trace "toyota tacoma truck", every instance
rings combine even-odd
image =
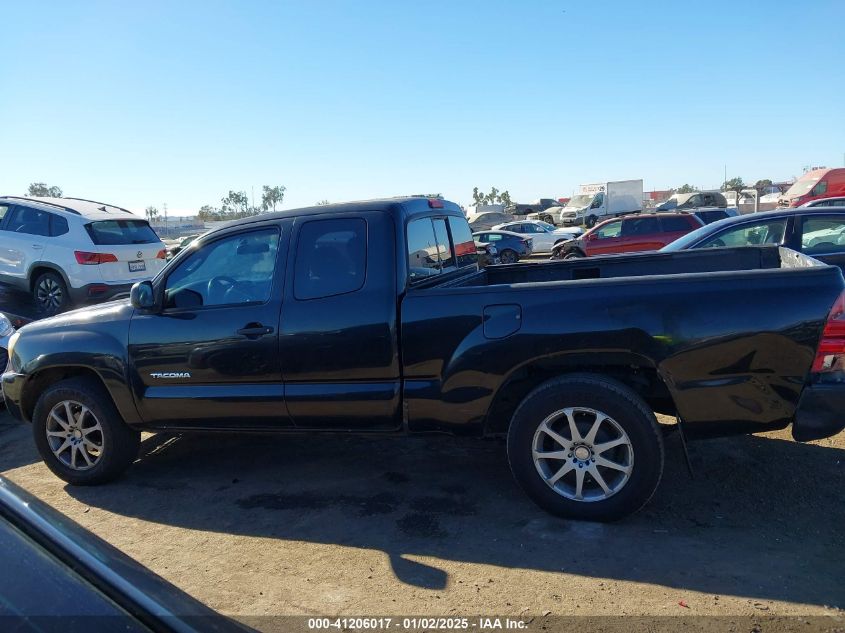
[[[413,197],[321,206],[242,219],[203,235],[172,260],[153,280],[135,284],[128,299],[74,311],[24,326],[10,338],[10,366],[1,381],[10,412],[32,425],[35,444],[46,465],[62,479],[76,485],[99,484],[116,478],[137,458],[141,431],[432,433],[505,436],[510,467],[521,487],[541,508],[564,517],[608,521],[633,513],[648,501],[660,481],[664,460],[663,434],[654,412],[677,416],[685,437],[766,431],[791,426],[796,441],[832,436],[845,426],[845,284],[840,270],[779,246],[641,254],[479,268],[471,232],[459,206],[442,200]]]

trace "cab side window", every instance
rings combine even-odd
[[[164,308],[177,309],[198,309],[206,307],[260,304],[269,300],[274,276],[279,240],[279,231],[273,228],[230,235],[201,246],[181,262],[166,278]]]
[[[2,226],[3,220],[7,213],[10,207],[9,205],[4,205],[0,204],[0,226]]]
[[[475,244],[470,228],[464,220],[458,218],[450,217],[448,220],[454,248],[457,266],[461,267],[469,265],[476,264],[478,260]],[[501,239],[501,235],[497,234],[487,234],[491,241],[495,239]]]
[[[294,287],[294,295],[297,300],[307,300],[339,295],[357,291],[363,287],[366,276],[367,244],[367,225],[365,220],[361,218],[340,219],[333,219],[308,221],[300,228],[296,256]]]

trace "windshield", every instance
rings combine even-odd
[[[582,208],[590,205],[594,197],[592,194],[587,195],[585,194],[581,194],[573,197],[566,205],[567,208]]]
[[[820,180],[821,176],[817,176],[807,177],[805,176],[796,181],[786,192],[783,196],[787,199],[804,195],[811,191],[816,184]]]
[[[145,244],[160,242],[159,238],[147,222],[140,220],[106,220],[90,223],[85,227],[95,245],[112,245]]]

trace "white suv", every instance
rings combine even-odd
[[[131,285],[135,282],[150,279],[162,269],[166,261],[165,246],[147,222],[126,210],[112,205],[76,198],[29,198],[2,196],[0,200],[0,282],[10,284],[32,293],[36,308],[41,315],[55,314],[75,304],[82,304],[128,296]]]

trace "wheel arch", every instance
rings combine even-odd
[[[534,360],[515,369],[502,381],[494,396],[484,423],[484,434],[499,435],[507,432],[514,412],[528,394],[547,380],[572,374],[590,374],[615,380],[633,389],[654,411],[671,415],[676,412],[676,407],[668,386],[655,365],[650,359],[634,353],[602,358],[602,354],[577,354]]]
[[[39,368],[32,373],[23,385],[21,393],[21,414],[26,421],[31,422],[34,409],[39,398],[46,388],[60,381],[72,378],[85,377],[95,381],[102,386],[123,419],[129,425],[140,424],[141,420],[135,407],[131,392],[125,387],[125,378],[121,376],[109,375],[110,371],[103,372],[88,364],[78,363],[74,364],[53,364]]]
[[[37,261],[32,264],[27,275],[28,286],[31,293],[34,289],[35,280],[39,277],[38,276],[46,272],[53,272],[59,274],[65,284],[65,287],[69,290],[71,289],[71,285],[69,279],[64,271],[58,266],[49,262]]]

